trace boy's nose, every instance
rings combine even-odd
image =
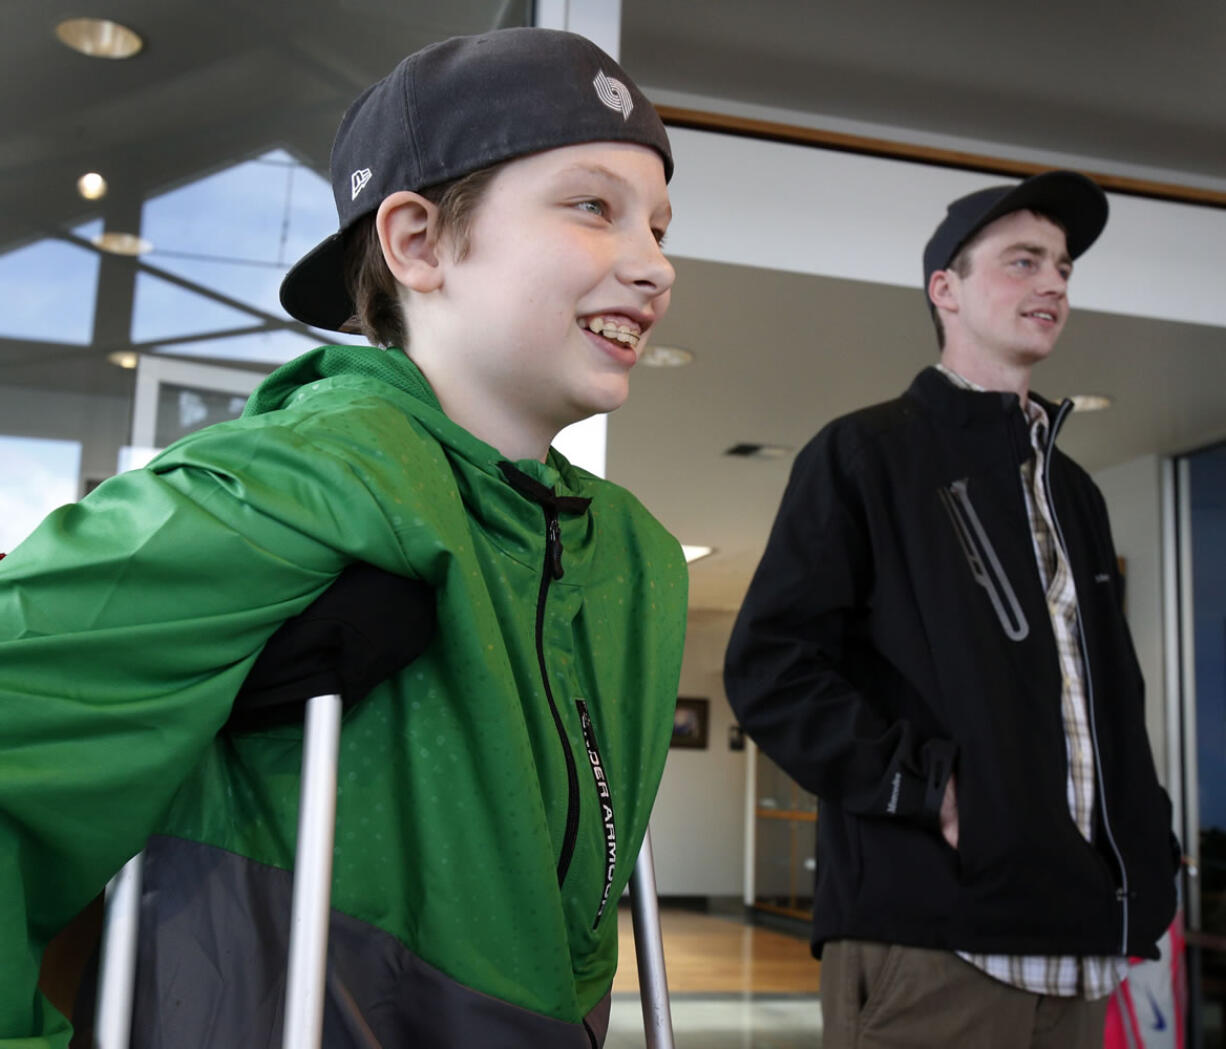
[[[635,237],[632,244],[628,245],[620,268],[622,279],[645,291],[652,297],[662,294],[671,288],[675,280],[675,269],[664,253],[653,232],[648,231]]]

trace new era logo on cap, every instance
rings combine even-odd
[[[624,121],[628,119],[634,107],[629,89],[621,81],[607,76],[600,70],[593,82],[598,97],[603,104],[609,108],[622,114]]]
[[[351,176],[351,200],[355,199],[358,195],[371,179],[372,173],[369,168],[362,168],[354,171]]]

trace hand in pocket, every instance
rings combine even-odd
[[[951,773],[946,786],[940,810],[940,827],[942,835],[952,848],[958,850],[959,831],[958,816],[954,775]]]

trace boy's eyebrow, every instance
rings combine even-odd
[[[576,173],[596,175],[624,186],[630,189],[630,182],[619,174],[601,164],[577,162],[564,169],[559,173],[563,176]]]
[[[612,182],[629,192],[633,192],[637,189],[628,179],[601,164],[577,162],[561,170],[560,177],[565,177],[574,173],[594,175]],[[671,202],[666,202],[665,206],[666,218],[671,220],[672,214]]]

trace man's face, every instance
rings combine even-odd
[[[948,333],[970,349],[1005,364],[1031,366],[1049,355],[1068,317],[1067,285],[1072,269],[1064,232],[1052,222],[1027,210],[1008,214],[985,227],[970,250],[970,270],[964,278],[949,270],[951,292],[958,306],[954,315],[945,318]]]
[[[534,428],[555,428],[619,406],[627,396],[629,373],[644,349],[648,332],[667,310],[674,273],[659,244],[672,216],[661,158],[653,150],[636,144],[597,142],[554,149],[512,161],[492,180],[472,219],[467,255],[446,262],[441,294],[446,298],[443,337],[449,354],[460,354],[470,394]]]

